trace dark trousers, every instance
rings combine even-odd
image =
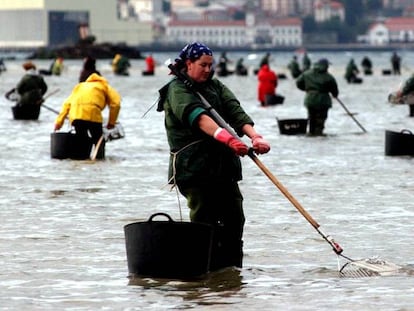
[[[318,136],[323,134],[324,127],[326,120],[328,116],[328,108],[323,108],[319,107],[315,108],[313,107],[309,107],[308,110],[309,130],[309,134],[312,135]]]
[[[210,266],[210,271],[214,271],[222,268],[234,266],[238,267],[242,267],[243,250],[243,243],[242,238],[245,219],[242,206],[243,198],[237,183],[212,183],[199,186],[186,187],[184,188],[180,187],[180,192],[186,197],[188,205],[190,209],[190,218],[192,222],[206,223],[213,226],[213,241]]]
[[[75,129],[76,135],[83,137],[87,137],[91,139],[93,145],[96,147],[96,145],[103,134],[102,123],[82,120],[73,120],[72,125]],[[105,140],[102,140],[98,150],[96,158],[99,159],[103,159],[105,156]]]
[[[409,107],[409,115],[410,117],[414,117],[414,104],[410,104]]]

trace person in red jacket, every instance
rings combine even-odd
[[[261,104],[261,106],[267,106],[268,104],[266,98],[269,95],[273,97],[274,96],[276,92],[276,88],[278,83],[278,79],[277,75],[274,71],[270,69],[269,65],[265,64],[260,69],[257,75],[258,79],[258,99]]]
[[[146,64],[147,67],[145,71],[142,72],[143,75],[154,75],[155,71],[155,67],[156,63],[154,59],[150,53],[146,58],[145,60]]]

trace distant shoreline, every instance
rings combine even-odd
[[[296,47],[290,46],[258,47],[226,47],[209,45],[210,48],[217,51],[235,51],[252,52],[259,51],[282,52],[301,52],[305,51],[314,52],[339,52],[343,51],[345,52],[349,51],[386,52],[404,50],[414,50],[414,43],[408,43],[406,44],[393,44],[381,46],[375,46],[364,44],[310,44]],[[136,47],[142,52],[168,52],[180,50],[183,46],[165,46],[153,44],[154,45],[143,45]]]
[[[304,51],[311,52],[383,52],[401,51],[402,50],[409,51],[414,50],[414,43],[396,44],[392,44],[380,46],[375,46],[364,44],[309,44],[302,46],[280,46],[266,47],[262,46],[252,47],[245,46],[235,47],[227,47],[210,45],[210,48],[216,51],[241,52],[280,52],[303,53]],[[39,48],[8,48],[0,47],[0,58],[7,59],[17,59],[27,58],[39,51]],[[150,45],[145,45],[131,46],[126,48],[134,49],[138,52],[146,53],[157,52],[175,52],[179,50],[183,47],[183,44],[175,45],[152,44]],[[114,46],[126,47],[124,44],[111,44]],[[53,48],[44,48],[49,49],[53,50]]]

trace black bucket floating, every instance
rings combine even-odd
[[[32,105],[16,105],[12,107],[11,107],[13,115],[14,120],[38,120],[40,113],[41,105],[38,105],[34,104]]]
[[[306,134],[308,119],[286,119],[280,120],[282,119],[277,119],[278,124],[280,132],[280,134],[287,135],[301,135]]]
[[[51,146],[50,144],[51,152],[51,158],[60,159],[67,159],[82,160],[89,159],[92,147],[92,143],[91,139],[77,136],[74,132],[55,132],[51,134]]]
[[[278,79],[285,80],[283,79],[287,79],[287,78],[286,74],[282,73],[280,73],[276,76],[278,76]]]
[[[277,94],[274,94],[270,95],[266,95],[265,98],[265,106],[269,106],[274,105],[283,104],[285,97],[281,95]]]
[[[373,73],[372,69],[367,69],[369,68],[363,70],[363,71],[365,75],[372,75]]]
[[[396,132],[387,130],[385,132],[385,155],[390,156],[402,156],[407,155],[414,156],[414,135],[410,130],[404,129],[400,132]]]
[[[357,84],[361,84],[363,81],[363,79],[358,77],[353,78],[350,82],[350,83]]]
[[[174,222],[168,214],[160,213],[156,213],[151,216],[148,221],[132,223],[124,226],[127,259],[129,274],[130,277],[145,277],[179,279],[194,279],[203,277],[209,271],[213,233],[212,226],[205,224],[189,222]],[[166,221],[155,221],[154,217],[161,216],[168,218]]]

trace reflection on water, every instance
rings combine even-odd
[[[218,271],[212,272],[202,277],[196,279],[184,281],[180,280],[167,279],[143,278],[136,276],[129,277],[129,281],[128,285],[135,286],[142,286],[146,288],[159,288],[164,289],[170,287],[171,290],[197,290],[200,288],[213,292],[218,292],[230,290],[236,292],[240,290],[243,284],[242,281],[241,270],[237,268],[228,268]]]
[[[128,223],[147,220],[153,213],[164,212],[176,219],[188,220],[188,211],[183,199],[178,205],[176,194],[163,187],[167,181],[168,149],[163,123],[163,115],[150,108],[158,96],[157,90],[170,79],[167,68],[159,67],[154,77],[141,77],[144,61],[133,61],[130,77],[115,77],[110,70],[109,60],[98,61],[98,68],[123,96],[120,119],[125,131],[125,138],[107,142],[105,161],[80,161],[50,159],[50,137],[56,113],[43,108],[38,121],[19,122],[12,119],[10,104],[4,97],[0,98],[1,187],[0,194],[2,224],[0,228],[0,310],[106,310],[156,310],[179,309],[216,310],[334,310],[340,308],[344,310],[409,310],[413,308],[412,281],[414,267],[412,249],[414,181],[412,177],[413,157],[388,157],[384,155],[384,130],[414,129],[414,118],[408,117],[408,106],[392,106],[385,101],[389,93],[411,74],[410,64],[414,64],[413,53],[403,52],[403,75],[398,77],[380,75],[381,70],[389,65],[389,53],[377,53],[370,55],[374,65],[374,75],[365,77],[363,84],[351,85],[344,82],[343,74],[350,55],[358,62],[365,53],[311,53],[311,58],[328,57],[332,63],[331,70],[338,80],[341,100],[368,132],[364,133],[335,101],[326,125],[326,137],[307,137],[303,135],[280,135],[276,119],[307,117],[303,102],[304,92],[298,91],[291,77],[280,81],[278,90],[286,99],[281,106],[260,108],[256,98],[256,77],[252,75],[241,78],[232,76],[221,79],[233,90],[256,123],[256,127],[272,145],[271,153],[259,157],[264,164],[302,205],[344,249],[344,254],[353,259],[380,257],[403,267],[398,274],[385,277],[355,278],[339,278],[337,259],[331,248],[248,157],[242,159],[244,180],[239,184],[243,193],[246,218],[244,241],[244,266],[242,270],[228,269],[210,274],[206,279],[188,282],[174,280],[128,279],[127,265],[123,227]],[[46,104],[57,111],[76,83],[81,66],[81,61],[65,60],[66,68],[61,77],[46,76],[50,91],[59,88],[59,92],[48,98]],[[0,76],[0,94],[4,93],[13,87],[22,74],[21,63],[17,60],[6,63],[8,71]],[[272,65],[278,72],[287,72],[285,65],[292,55],[288,53],[274,53]],[[165,59],[175,57],[175,53],[154,54],[161,65]],[[35,61],[39,68],[47,67],[48,61]],[[257,64],[246,57],[246,63],[252,69]],[[227,53],[236,60],[240,53]]]
[[[240,299],[244,298],[244,294],[241,292],[243,285],[241,271],[235,268],[229,268],[210,273],[204,278],[199,280],[187,281],[161,279],[143,278],[130,278],[129,285],[134,286],[139,286],[145,289],[154,289],[161,292],[167,296],[183,298],[183,303],[180,303],[179,309],[191,308],[199,306],[211,306],[230,305],[237,304]]]

